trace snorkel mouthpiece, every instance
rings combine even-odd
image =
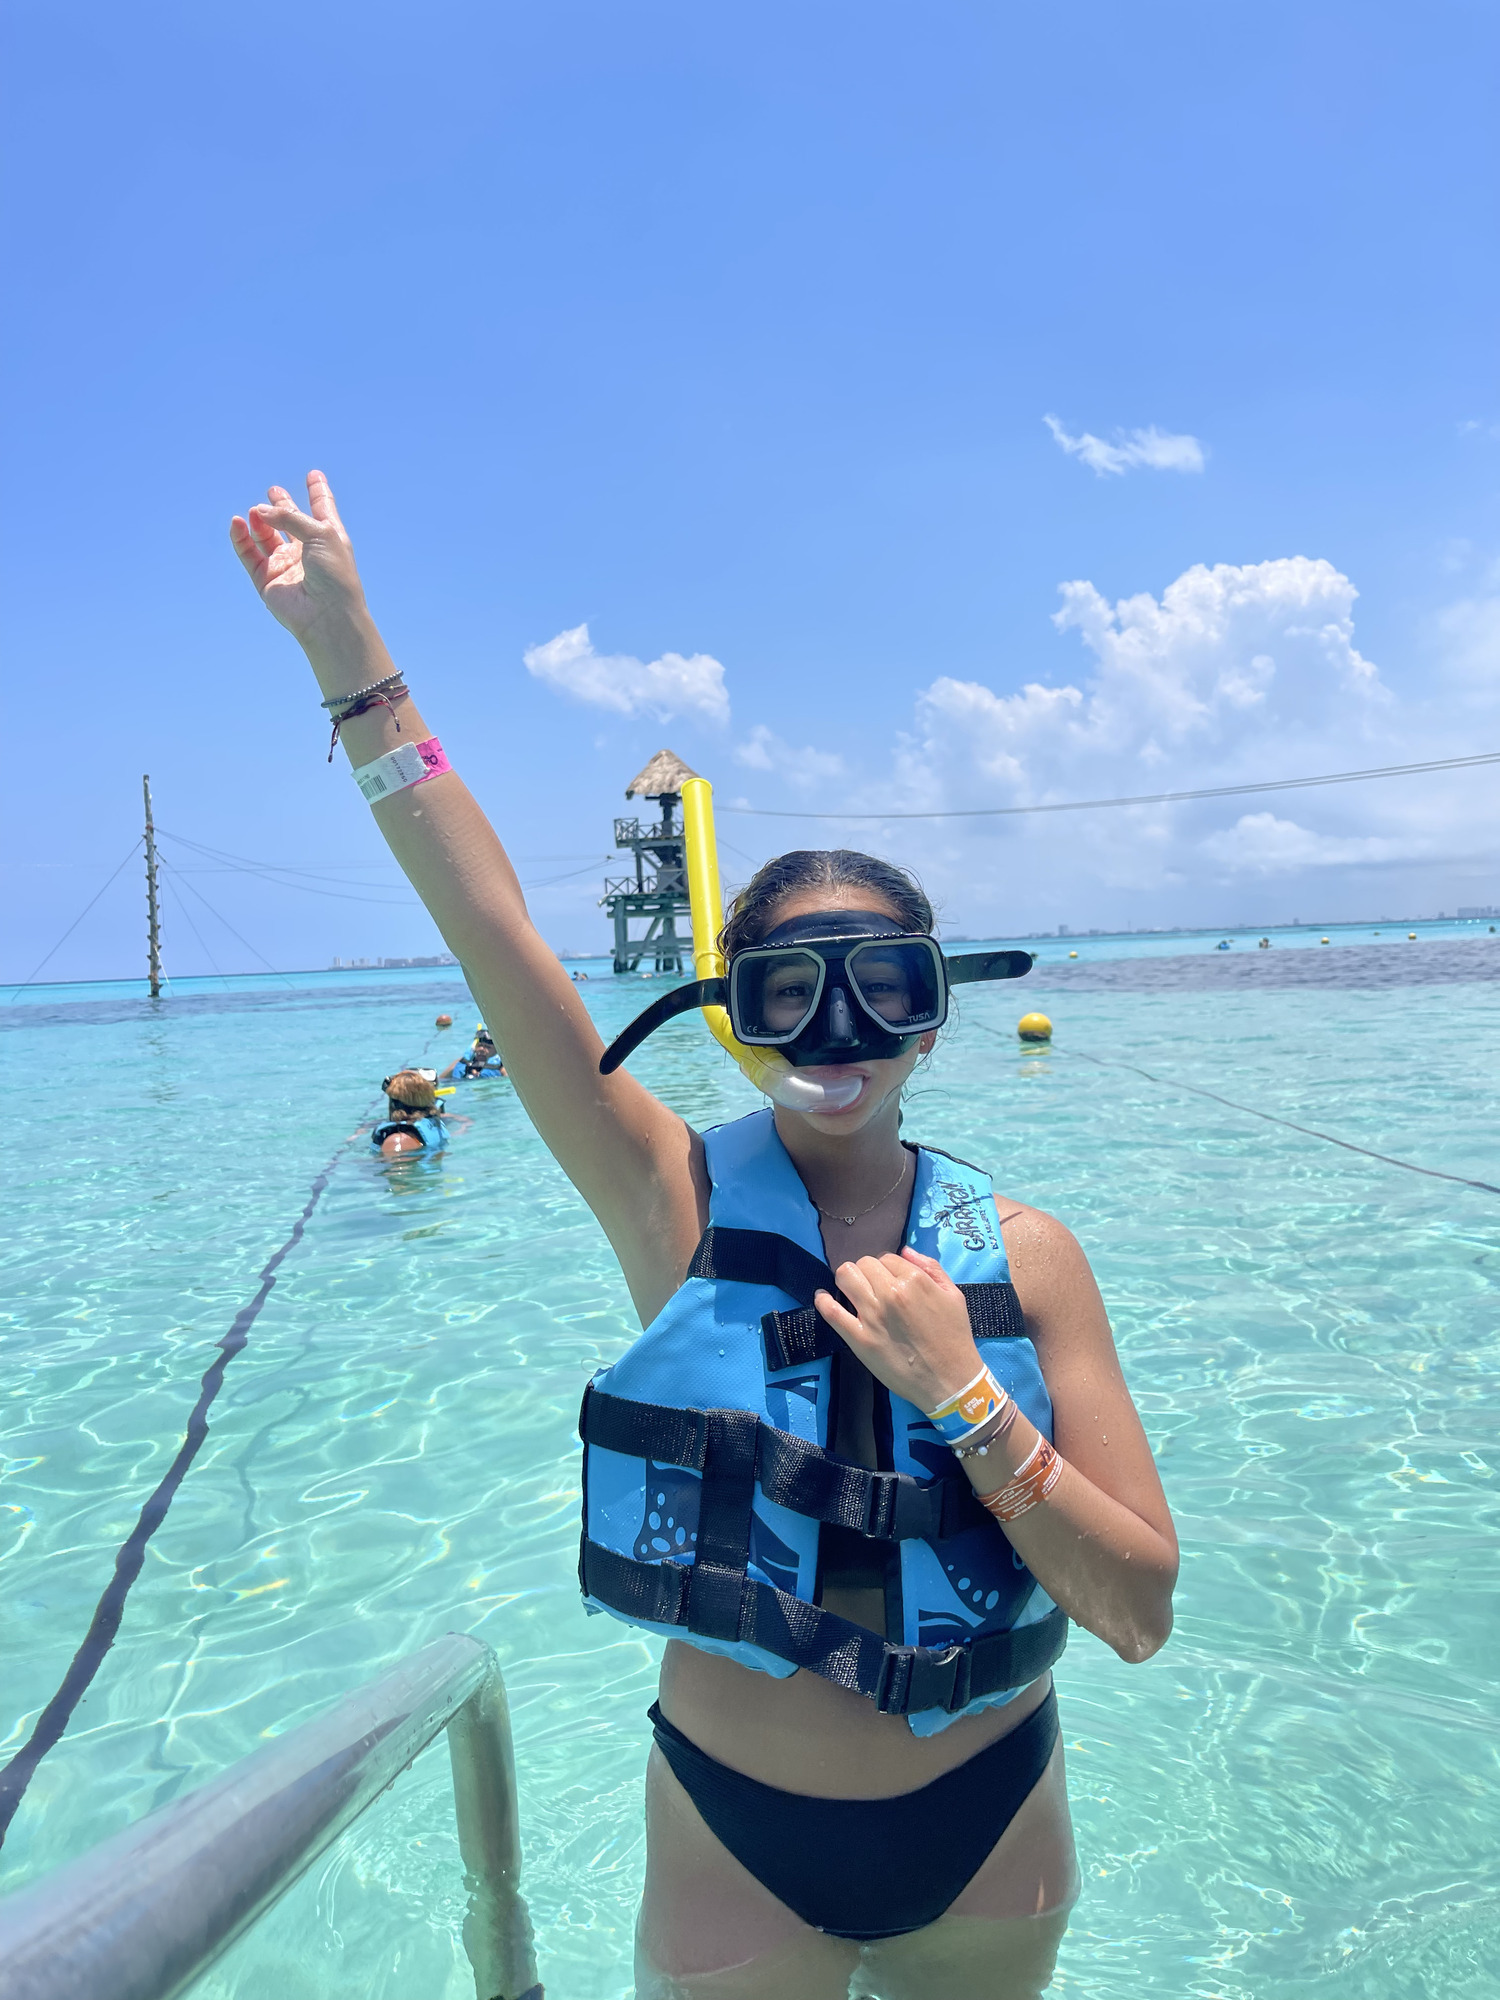
[[[930,934],[906,932],[886,914],[845,909],[796,917],[774,928],[759,945],[736,952],[733,996],[729,968],[718,943],[723,916],[710,783],[696,776],[681,784],[686,873],[692,923],[695,979],[659,998],[614,1039],[599,1061],[600,1074],[611,1075],[656,1028],[697,1006],[710,1031],[756,1089],[782,1108],[806,1114],[841,1112],[856,1104],[868,1079],[849,1065],[901,1056],[917,1035],[943,1025],[949,985],[1017,977],[1031,970],[1032,956],[1020,951],[989,951],[945,959]],[[746,1010],[739,974],[770,958],[778,962],[774,977],[806,992],[806,967],[812,959],[817,984],[797,1027],[797,1004],[783,983],[774,994],[776,1009],[792,1008],[793,1020],[777,1023]],[[732,1000],[741,1029],[760,1046],[740,1040],[725,1002]],[[820,947],[815,954],[794,949],[798,940]],[[837,1071],[825,1079],[809,1070]]]
[[[758,1084],[775,1103],[787,1109],[803,1112],[836,1112],[850,1108],[859,1098],[864,1088],[864,1077],[854,1074],[824,1082],[789,1067],[784,1073],[775,1077],[770,1085]]]

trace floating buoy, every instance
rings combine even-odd
[[[1320,943],[1327,945],[1330,941],[1327,935],[1320,937]]]
[[[1041,1042],[1050,1040],[1052,1033],[1052,1023],[1044,1013],[1032,1012],[1022,1017],[1018,1024],[1017,1031],[1020,1038],[1028,1042]]]
[[[436,1016],[435,1025],[441,1029],[450,1028],[453,1024],[453,1017],[446,1013],[441,1013]]]
[[[1075,950],[1070,950],[1068,955],[1070,959],[1078,959],[1078,952]]]
[[[1416,941],[1418,935],[1414,933],[1408,933],[1408,941]]]

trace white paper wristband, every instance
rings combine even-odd
[[[367,801],[372,803],[452,770],[439,741],[435,736],[420,743],[405,744],[354,770],[351,775]]]

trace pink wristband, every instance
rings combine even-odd
[[[367,801],[372,803],[452,770],[439,740],[434,736],[420,743],[404,745],[353,771],[352,776]]]

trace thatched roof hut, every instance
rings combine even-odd
[[[656,753],[626,789],[625,798],[639,797],[652,800],[679,793],[684,782],[700,775],[687,766],[673,751],[664,748]]]

